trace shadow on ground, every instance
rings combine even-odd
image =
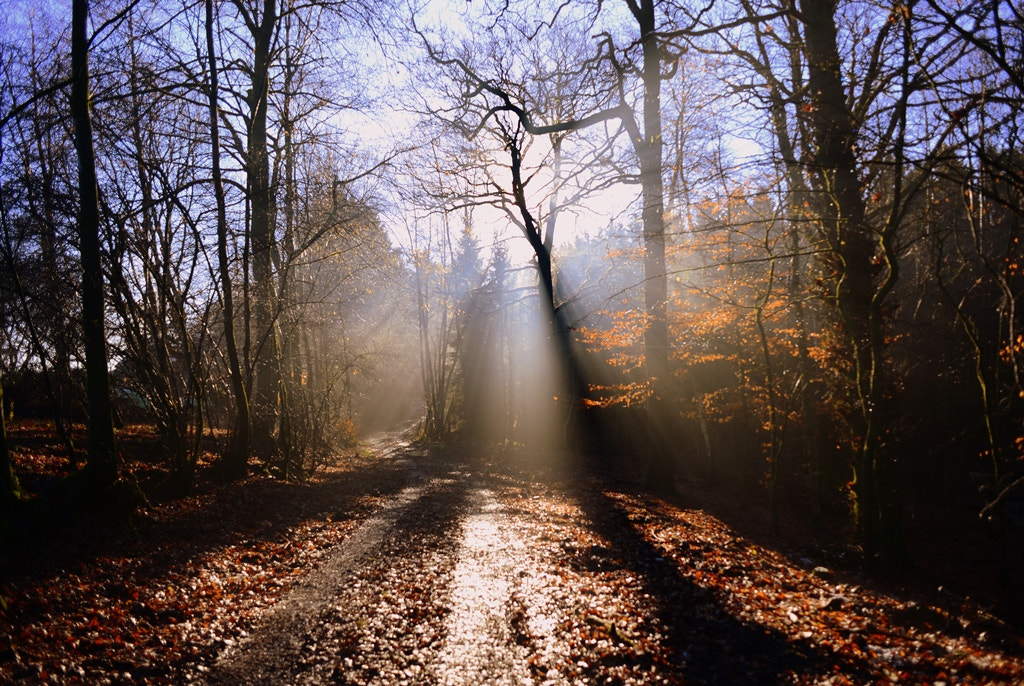
[[[130,522],[115,522],[63,500],[59,488],[48,491],[13,514],[6,524],[12,533],[2,544],[0,559],[0,581],[11,583],[60,572],[95,560],[115,556],[147,556],[144,572],[160,575],[177,566],[186,566],[207,552],[224,546],[283,538],[296,525],[311,518],[337,521],[362,516],[373,508],[367,499],[391,496],[403,486],[407,478],[400,466],[363,457],[312,482],[297,483],[256,476],[233,484],[209,484],[195,496],[164,503],[135,515]]]

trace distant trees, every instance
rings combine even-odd
[[[406,155],[384,173],[385,150],[361,158],[339,122],[365,105],[370,86],[331,53],[361,48],[362,4],[236,1],[170,7],[157,1],[94,9],[89,57],[96,65],[91,101],[83,99],[78,13],[74,60],[58,19],[41,10],[22,19],[25,31],[4,31],[0,143],[5,391],[15,394],[19,376],[37,375],[57,427],[83,416],[82,369],[113,367],[118,393],[137,393],[166,438],[168,464],[186,489],[204,430],[230,427],[234,437],[222,463],[227,474],[243,474],[251,451],[282,477],[301,476],[351,436],[352,422],[407,413],[376,395],[367,379],[413,377],[424,395],[424,434],[433,439],[472,435],[490,413],[503,418],[475,435],[516,440],[533,418],[589,408],[585,416],[633,420],[617,450],[649,454],[648,486],[671,492],[681,475],[720,479],[815,503],[816,517],[849,516],[869,568],[905,565],[908,504],[938,490],[1007,525],[1022,482],[1022,247],[1024,182],[1020,11],[996,0],[957,7],[927,0],[882,5],[868,0],[732,0],[697,7],[671,0],[471,5],[461,20],[430,27],[427,13],[375,35],[402,61],[403,118],[396,128]],[[530,368],[548,372],[539,330],[569,369],[569,393],[553,391],[524,412],[524,380]],[[96,172],[90,183],[85,141],[69,153],[91,112]],[[515,246],[528,245],[536,281],[527,283]],[[387,178],[391,204],[373,198],[371,181]],[[563,244],[569,225],[590,222],[585,236]],[[526,303],[543,305],[543,327],[525,317]],[[75,212],[96,185],[96,215]],[[94,361],[102,329],[110,364]],[[74,82],[75,119],[61,99]],[[387,235],[394,224],[406,227],[397,248]],[[400,351],[419,360],[418,374],[398,359]],[[580,374],[583,348],[597,364]],[[67,315],[92,311],[87,327]],[[84,161],[82,179],[69,159]]]
[[[420,377],[424,405],[420,431],[427,440],[437,441],[488,434],[499,441],[509,437],[511,422],[489,415],[488,408],[509,417],[511,401],[507,375],[509,361],[508,328],[497,323],[507,321],[512,278],[500,246],[491,257],[490,264],[485,263],[474,218],[476,207],[488,205],[486,193],[476,193],[474,183],[486,184],[481,173],[485,157],[472,150],[461,140],[438,137],[434,144],[424,143],[407,160],[400,182],[408,211],[406,228],[411,262]],[[446,150],[439,143],[460,145],[470,159],[458,167],[444,168]],[[443,123],[427,116],[423,128],[432,134],[445,131]]]
[[[522,175],[524,186],[580,157],[553,155],[584,133],[602,152],[587,161],[588,174],[639,185],[634,225],[645,244],[606,250],[611,261],[644,271],[631,288],[609,289],[609,272],[588,268],[575,290],[576,302],[594,303],[581,315],[589,324],[576,335],[607,363],[610,379],[596,380],[585,402],[597,412],[654,397],[662,399],[663,423],[651,406],[646,419],[663,427],[667,462],[655,462],[651,486],[673,482],[672,464],[753,485],[762,478],[776,498],[809,488],[821,517],[850,507],[868,568],[881,569],[907,564],[906,502],[930,483],[957,488],[937,474],[988,472],[978,510],[995,500],[1003,507],[1019,484],[1020,409],[1020,161],[1018,157],[1021,96],[1019,11],[996,2],[955,9],[924,0],[883,6],[870,2],[740,0],[703,7],[627,0],[623,6],[607,3],[498,8],[480,15],[505,48],[439,35],[429,45],[440,72],[449,80],[422,98],[464,135],[506,131],[498,145],[514,163],[529,145],[541,149],[539,171]],[[582,24],[593,37],[587,49],[556,61],[530,60],[530,49]],[[542,85],[569,73],[578,81],[576,106],[561,112],[562,99],[545,97]],[[450,168],[466,169],[467,158],[455,155]],[[530,213],[541,203],[526,190]],[[561,266],[576,270],[576,255]],[[542,141],[558,131],[559,143]],[[551,270],[558,280],[557,250]]]
[[[29,41],[22,47],[7,43],[3,47],[3,107],[8,119],[0,132],[0,161],[3,165],[3,192],[0,203],[5,294],[4,303],[11,310],[5,328],[13,346],[15,340],[23,341],[29,356],[36,358],[42,382],[41,386],[59,438],[73,462],[77,458],[69,427],[82,394],[77,392],[81,379],[71,373],[80,338],[78,257],[69,249],[74,242],[76,210],[73,191],[75,158],[65,99],[53,87],[68,70],[68,51],[54,42],[57,30],[42,12],[28,19],[23,29]]]
[[[485,274],[471,224],[468,220],[459,232],[454,231],[443,212],[440,223],[421,231],[414,239],[414,261],[420,367],[425,401],[425,414],[422,427],[424,436],[433,441],[447,440],[456,435],[465,434],[473,409],[468,405],[473,394],[470,387],[477,383],[472,356],[483,351],[471,349],[467,334],[471,326],[488,315],[478,311],[477,295],[485,282]],[[440,250],[430,250],[430,244],[436,240],[443,246]],[[497,387],[487,390],[492,396],[499,393]]]
[[[231,429],[221,462],[226,477],[245,473],[255,438],[264,465],[286,478],[302,478],[339,447],[351,444],[360,425],[378,425],[384,412],[374,384],[404,366],[383,361],[401,355],[402,332],[394,303],[407,277],[369,196],[362,195],[386,151],[357,162],[348,141],[323,126],[333,116],[366,100],[354,82],[359,76],[327,56],[338,48],[326,42],[344,24],[353,36],[363,20],[349,4],[272,2],[194,3],[175,8],[152,2],[94,7],[75,2],[70,45],[46,7],[13,14],[3,40],[2,203],[3,207],[4,379],[46,379],[57,427],[88,417],[90,472],[109,482],[118,471],[113,422],[131,420],[120,397],[158,427],[168,476],[177,490],[189,490],[201,455],[210,448],[211,430]],[[72,288],[81,282],[82,329],[66,314],[78,308]],[[90,405],[74,383],[84,368]],[[104,408],[99,378],[113,375]],[[249,412],[259,406],[257,433],[250,428]],[[80,175],[70,178],[68,160],[78,160]],[[71,85],[73,109],[60,99]],[[73,132],[78,155],[69,155]]]

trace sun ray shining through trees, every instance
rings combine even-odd
[[[408,431],[418,450],[480,451],[448,476],[470,483],[474,465],[565,475],[573,468],[638,488],[629,505],[724,502],[763,513],[766,532],[867,578],[936,586],[955,572],[1021,618],[1024,614],[1024,14],[1016,2],[916,0],[579,0],[373,3],[362,0],[67,0],[51,3],[9,0],[0,25],[0,544],[16,546],[70,530],[80,509],[127,531],[163,507],[265,482],[303,490],[345,461],[369,481],[375,468],[360,446],[380,432]],[[443,497],[496,507],[517,497],[475,483]],[[0,681],[16,663],[13,630],[0,625]],[[683,576],[647,571],[644,583],[682,583]]]

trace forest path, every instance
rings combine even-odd
[[[213,683],[301,684],[427,681],[446,684],[530,684],[524,652],[513,641],[508,611],[523,544],[515,535],[516,524],[487,488],[480,486],[472,473],[444,461],[428,460],[392,437],[383,436],[371,445],[385,459],[401,461],[412,482],[332,551],[325,562],[269,611],[257,631],[222,655],[209,679]],[[419,455],[418,465],[409,455]]]
[[[944,610],[873,593],[808,561],[798,562],[744,539],[707,513],[654,499],[573,470],[515,466],[491,452],[460,450],[422,451],[389,439],[376,445],[383,459],[401,463],[409,482],[324,557],[325,561],[269,610],[253,633],[225,650],[201,680],[216,684],[496,684],[617,684],[938,683],[1015,683],[1024,673],[1021,636],[980,616],[957,617]]]
[[[384,439],[376,445],[382,459],[401,461],[413,481],[332,551],[328,559],[268,612],[257,632],[222,655],[210,679],[211,683],[280,684],[356,683],[369,680],[392,684],[430,675],[432,681],[447,684],[501,684],[528,683],[523,660],[512,640],[506,615],[517,543],[506,514],[487,490],[474,484],[472,475],[443,462],[422,461],[414,465],[402,443]]]
[[[427,450],[386,434],[363,450],[346,453],[301,484],[259,474],[230,485],[207,480],[190,497],[163,501],[141,514],[133,529],[116,534],[98,522],[65,523],[49,537],[28,536],[0,559],[0,683],[137,684],[497,684],[703,684],[1024,683],[1024,631],[999,619],[1000,609],[935,589],[921,570],[904,588],[873,586],[848,567],[831,569],[812,543],[795,537],[787,551],[752,525],[757,506],[732,507],[696,490],[667,501],[571,465],[567,455],[533,450],[461,446]],[[725,512],[737,529],[707,512],[712,509]]]
[[[488,462],[486,454],[448,450],[425,453],[384,437],[375,445],[383,460],[398,460],[411,482],[328,554],[326,560],[269,611],[254,633],[222,653],[207,681],[216,684],[438,684],[445,686],[602,683],[749,683],[753,675],[768,676],[768,684],[792,663],[784,638],[751,630],[722,612],[713,596],[678,576],[660,551],[640,536],[617,505],[600,492],[583,486],[588,477],[571,471],[546,469],[541,480]]]

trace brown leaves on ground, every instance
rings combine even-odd
[[[512,620],[532,653],[530,665],[537,682],[574,683],[1016,684],[1024,682],[1024,635],[974,603],[947,598],[945,603],[927,599],[919,590],[898,595],[874,589],[853,570],[835,570],[790,557],[745,538],[703,510],[686,508],[629,489],[609,488],[599,480],[554,482],[547,485],[512,479],[507,492],[509,506],[529,516],[521,530],[534,561],[533,578]]]
[[[975,605],[876,591],[849,570],[823,568],[743,537],[706,512],[585,477],[538,480],[482,460],[432,453],[416,459],[459,461],[464,473],[487,485],[517,541],[516,571],[507,610],[509,649],[524,657],[529,677],[540,684],[759,683],[832,684],[899,683],[1024,683],[1024,636]],[[253,631],[262,610],[275,602],[403,481],[396,463],[351,454],[304,485],[256,478],[154,506],[130,532],[95,531],[17,549],[20,559],[3,561],[0,612],[0,682],[65,683],[175,683],[201,677],[223,649]],[[301,660],[323,666],[330,683],[434,683],[433,662],[445,646],[449,595],[460,547],[454,539],[462,493],[461,476],[411,508],[379,557],[360,568],[310,638]]]
[[[740,623],[779,637],[807,670],[789,669],[784,672],[787,682],[848,684],[861,683],[1021,683],[1024,679],[1024,637],[979,607],[968,603],[943,607],[869,590],[853,575],[842,576],[830,569],[793,561],[779,553],[743,539],[713,517],[700,510],[685,510],[662,503],[651,504],[635,494],[606,493],[650,546],[661,551],[680,579],[708,592],[718,610]]]
[[[185,675],[211,661],[222,648],[250,632],[261,610],[270,605],[374,507],[382,495],[398,487],[401,478],[392,465],[381,465],[369,454],[349,454],[302,485],[258,477],[222,487],[207,482],[199,495],[158,504],[140,513],[130,531],[112,532],[104,526],[71,521],[47,529],[46,537],[22,542],[3,552],[0,577],[0,682],[62,683],[179,683]],[[34,457],[48,467],[54,458]]]

